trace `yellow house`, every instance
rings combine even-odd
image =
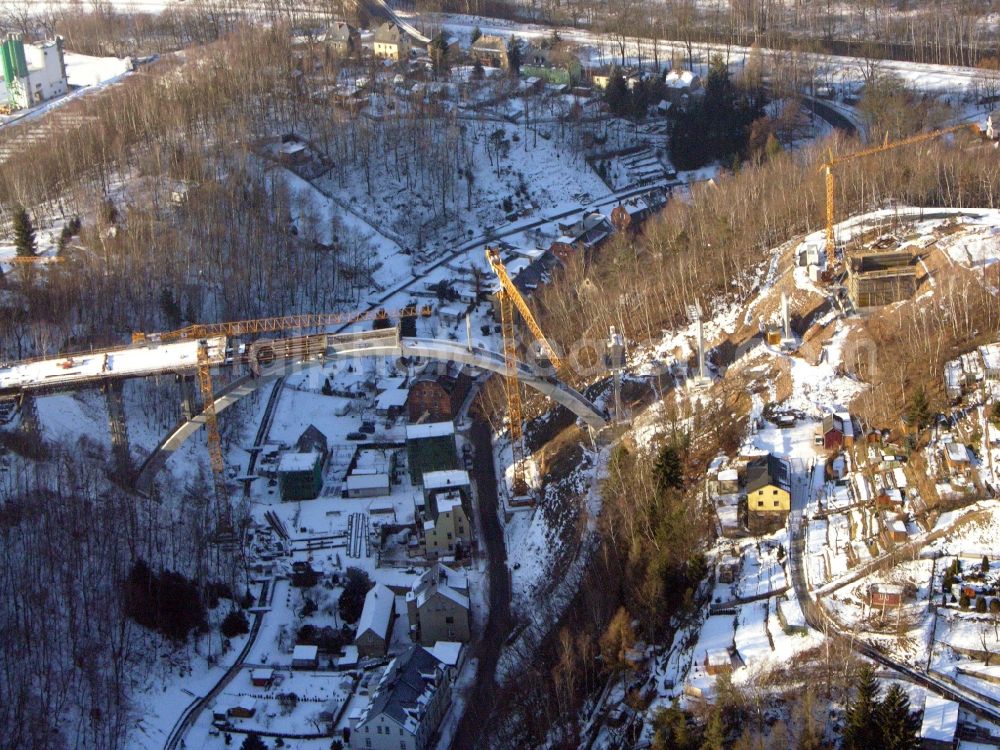
[[[396,60],[408,60],[410,49],[409,37],[399,26],[387,22],[376,30],[373,39],[373,53],[376,58]]]
[[[752,532],[757,533],[780,527],[790,511],[790,494],[775,477],[771,466],[773,459],[769,456],[768,459],[755,461],[748,465],[746,472],[746,488],[748,519],[748,526]]]
[[[444,556],[458,555],[463,556],[469,553],[471,538],[471,525],[464,501],[470,491],[470,479],[467,471],[459,470],[444,470],[424,473],[422,478],[426,500],[426,509],[423,518],[424,554],[429,559],[437,559]]]

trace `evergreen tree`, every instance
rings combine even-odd
[[[988,555],[984,555],[982,559],[981,570],[984,575],[988,573],[990,566],[990,561]]]
[[[437,34],[431,41],[429,48],[433,69],[436,74],[441,74],[447,71],[449,66],[448,56],[449,52],[449,46],[443,31]]]
[[[908,408],[908,415],[910,422],[918,431],[923,429],[931,422],[931,411],[929,402],[924,388],[920,386],[916,390],[911,398]]]
[[[846,720],[842,747],[846,750],[870,750],[880,746],[880,733],[878,728],[879,688],[872,665],[866,664],[860,670],[855,698],[847,705]]]
[[[894,684],[889,689],[884,699],[879,706],[876,719],[881,729],[881,741],[877,746],[886,750],[915,750],[920,747],[918,733],[920,724],[915,715],[910,709],[910,704],[907,695],[898,684]]]
[[[628,114],[631,107],[631,94],[628,89],[627,84],[624,77],[619,69],[615,68],[611,73],[607,87],[605,91],[605,100],[611,113],[616,115],[623,116]]]
[[[373,584],[369,576],[364,570],[354,567],[350,567],[346,570],[344,589],[338,603],[338,608],[341,619],[348,623],[354,623],[360,618],[367,592],[372,588]]]
[[[241,610],[233,609],[226,616],[220,625],[220,633],[227,638],[233,638],[241,634],[245,634],[249,632],[249,623],[245,613]]]
[[[687,725],[687,717],[680,708],[676,697],[668,708],[658,710],[654,717],[654,731],[653,750],[689,750],[692,746],[690,734]]]
[[[516,36],[512,36],[508,42],[507,48],[507,52],[509,69],[512,75],[518,75],[523,61],[523,41]]]
[[[723,750],[725,746],[725,735],[722,720],[721,710],[717,705],[713,707],[700,749],[701,750]]]
[[[672,489],[682,489],[684,484],[684,475],[680,452],[677,446],[672,443],[667,445],[661,450],[653,469],[653,475],[661,492],[666,492]]]
[[[479,39],[482,37],[482,33],[478,25],[473,28],[471,35],[471,43],[475,43]]]
[[[13,221],[13,227],[15,239],[16,254],[21,257],[33,256],[37,254],[37,241],[34,227],[30,217],[26,209],[22,206],[18,206],[14,212]]]
[[[268,750],[267,747],[258,734],[250,733],[245,738],[241,746],[241,750]]]

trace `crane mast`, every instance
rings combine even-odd
[[[517,370],[518,366],[514,308],[518,310],[528,327],[558,373],[565,378],[565,365],[545,336],[530,309],[511,279],[501,259],[497,248],[486,247],[486,256],[488,263],[500,281],[501,287],[498,294],[501,316],[501,327],[505,365],[504,387],[507,400],[513,458],[513,492],[521,495],[527,488],[525,473],[525,452],[523,442],[523,411]]]

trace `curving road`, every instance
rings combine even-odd
[[[263,612],[254,612],[254,618],[247,641],[235,660],[216,685],[203,697],[197,700],[187,708],[173,728],[164,746],[164,750],[177,750],[184,737],[197,720],[203,710],[207,708],[241,670],[243,663],[250,652],[258,635],[263,617]]]
[[[875,662],[893,670],[930,691],[956,702],[965,710],[981,718],[996,722],[1000,720],[1000,709],[983,701],[974,695],[892,658],[874,646],[857,637],[848,636],[840,632],[840,627],[826,611],[822,604],[811,596],[806,580],[804,565],[805,550],[804,511],[808,500],[810,482],[808,471],[804,475],[793,468],[791,500],[792,507],[788,522],[790,536],[789,551],[789,563],[791,582],[808,625],[827,637],[834,638]]]

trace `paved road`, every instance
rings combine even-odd
[[[483,537],[488,559],[489,591],[489,616],[483,635],[474,648],[474,655],[478,660],[478,669],[474,687],[466,702],[466,711],[451,742],[454,749],[479,747],[496,698],[495,672],[500,652],[512,629],[513,623],[510,610],[511,588],[503,531],[498,514],[500,509],[493,456],[490,427],[486,421],[476,417],[470,432],[475,454],[473,473],[477,488]]]
[[[209,693],[195,702],[188,708],[175,725],[164,746],[165,750],[177,750],[184,737],[194,724],[204,709],[208,707],[240,671],[246,658],[252,648],[259,633],[263,617],[263,612],[256,612],[250,629],[249,636],[246,643],[233,664]]]
[[[370,312],[386,306],[393,297],[407,291],[416,283],[441,266],[475,249],[497,241],[503,238],[538,227],[544,224],[588,211],[610,206],[614,206],[630,198],[646,194],[657,189],[673,188],[686,184],[676,179],[656,181],[642,187],[631,187],[599,198],[588,204],[527,221],[519,221],[497,229],[488,237],[482,235],[462,243],[453,251],[444,254],[427,266],[422,266],[416,274],[384,293],[365,310],[358,312]],[[333,330],[338,333],[344,332],[356,324],[349,323]]]

